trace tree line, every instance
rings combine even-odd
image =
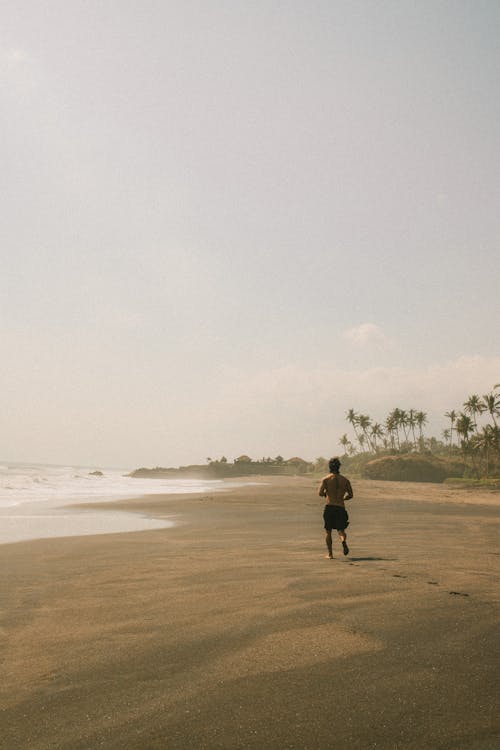
[[[428,422],[428,413],[412,408],[408,409],[394,408],[383,421],[379,422],[372,419],[369,415],[360,413],[351,408],[347,411],[346,418],[354,431],[354,440],[344,433],[339,441],[344,450],[345,455],[352,456],[358,453],[429,453],[461,456],[464,462],[476,476],[489,476],[500,473],[500,429],[497,422],[500,417],[500,382],[490,392],[481,396],[473,394],[464,401],[461,409],[452,409],[444,413],[444,417],[449,421],[449,426],[442,430],[442,440],[425,436],[425,428]]]

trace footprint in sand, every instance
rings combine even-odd
[[[406,575],[398,574],[393,574],[392,573],[393,577],[402,578],[407,578],[407,576]]]
[[[426,582],[430,585],[439,585],[439,582],[435,581],[428,581]]]
[[[448,593],[451,595],[466,597],[469,597],[469,594],[467,593],[455,591],[449,591]]]

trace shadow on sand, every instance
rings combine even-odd
[[[395,561],[398,559],[396,558],[391,558],[375,557],[371,556],[373,557],[349,557],[348,560],[353,562],[374,561]]]

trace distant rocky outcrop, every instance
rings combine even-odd
[[[90,474],[88,475],[93,476],[104,476],[102,471],[98,470],[96,470],[88,473]]]
[[[407,454],[404,455],[389,455],[374,459],[365,464],[362,470],[362,476],[369,479],[378,480],[441,483],[449,477],[461,477],[465,466],[459,461],[448,460],[431,455]]]
[[[302,474],[312,470],[312,465],[297,456],[286,461],[279,455],[276,459],[266,458],[257,461],[244,454],[230,462],[224,457],[219,460],[207,459],[208,465],[191,465],[174,468],[157,467],[153,468],[142,467],[131,472],[128,476],[138,478],[188,478],[215,479],[257,475],[293,475]]]

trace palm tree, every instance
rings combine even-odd
[[[350,441],[346,433],[340,438],[339,443],[343,446],[344,450],[344,454],[347,454],[348,448],[349,444],[350,446]]]
[[[470,415],[472,418],[474,427],[474,431],[477,431],[476,417],[485,411],[487,407],[483,403],[480,398],[477,394],[472,394],[468,399],[463,405],[465,413]]]
[[[453,443],[453,432],[455,423],[457,418],[457,414],[454,409],[445,413],[444,416],[450,419],[451,426],[450,427],[450,448],[452,447]]]
[[[359,435],[356,427],[358,423],[358,415],[352,408],[348,410],[346,418],[347,420],[351,425],[353,427],[356,438],[359,443]]]
[[[382,439],[384,435],[384,431],[380,423],[374,422],[371,428],[371,437],[373,441],[373,446],[375,451],[379,450],[377,444],[377,439]]]
[[[457,433],[461,436],[463,443],[468,444],[470,435],[474,432],[475,428],[475,424],[470,416],[463,412],[458,415],[456,422],[456,429]]]
[[[421,452],[424,444],[424,440],[423,429],[424,425],[427,424],[427,415],[424,411],[419,411],[415,414],[415,418],[419,429],[419,445]]]
[[[448,443],[450,440],[450,434],[451,436],[450,430],[451,429],[447,428],[442,431],[442,435],[445,442],[446,443]]]
[[[457,433],[461,438],[461,446],[463,454],[464,462],[466,461],[466,457],[468,453],[471,453],[472,462],[472,466],[474,470],[474,456],[472,450],[473,447],[470,442],[470,436],[475,432],[475,424],[469,415],[461,412],[458,417],[456,423],[456,429]]]
[[[386,433],[388,434],[389,438],[390,445],[392,449],[395,449],[395,435],[397,432],[397,423],[393,413],[391,413],[386,417],[385,423]],[[399,437],[398,442],[399,444]]]
[[[490,425],[486,425],[481,429],[483,430],[473,437],[474,447],[481,451],[485,455],[486,477],[489,477],[489,468],[490,450],[495,448],[496,442],[495,428]]]
[[[485,408],[484,411],[488,411],[493,421],[495,428],[497,424],[495,417],[500,415],[500,396],[496,396],[498,395],[493,392],[488,393],[483,396],[483,400]]]
[[[415,434],[415,428],[417,425],[416,416],[416,412],[414,409],[410,409],[408,413],[407,422],[408,426],[410,427],[413,439],[413,446],[416,451],[416,447],[417,449]]]
[[[394,431],[396,437],[397,447],[400,451],[400,441],[399,428],[401,424],[400,418],[401,412],[400,408],[395,408],[389,415],[386,422],[387,429],[389,429],[389,421],[392,426],[392,430]]]
[[[374,450],[368,433],[368,429],[371,424],[371,420],[369,416],[362,414],[358,414],[358,423],[362,431],[366,441],[370,449],[370,450]]]
[[[398,415],[399,426],[401,426],[403,430],[405,441],[405,443],[408,443],[408,436],[406,428],[408,425],[408,413],[404,410],[397,409]]]

